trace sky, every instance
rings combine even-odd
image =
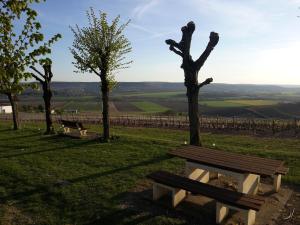
[[[95,74],[84,73],[74,73],[73,58],[69,50],[72,45],[74,37],[69,27],[77,24],[82,27],[87,25],[86,11],[91,7],[96,11],[107,12],[109,21],[120,14],[122,24],[130,19],[131,21],[125,32],[126,37],[130,40],[133,50],[127,57],[133,61],[129,69],[122,70],[116,74],[116,80],[130,82],[150,81],[183,82],[184,78],[183,71],[180,67],[181,63],[181,57],[168,50],[165,39],[173,39],[180,42],[181,36],[181,27],[185,25],[190,21],[195,21],[196,27],[192,40],[191,53],[194,59],[199,57],[207,45],[211,31],[219,33],[220,39],[218,44],[199,73],[199,82],[213,76],[215,83],[252,84],[287,84],[300,85],[300,0],[203,0],[53,0],[47,1],[34,6],[39,14],[38,18],[42,25],[44,35],[48,38],[59,32],[64,37],[54,45],[51,56],[55,81],[100,81]]]

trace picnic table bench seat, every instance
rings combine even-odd
[[[263,197],[246,194],[229,190],[203,183],[184,177],[180,176],[164,171],[158,171],[146,176],[150,179],[154,181],[153,186],[153,200],[157,200],[164,195],[169,191],[173,192],[172,193],[172,204],[175,208],[186,196],[186,192],[190,192],[196,195],[201,195],[217,200],[216,209],[216,223],[221,223],[229,212],[229,209],[232,209],[240,211],[243,213],[243,218],[246,225],[252,225],[255,223],[256,211],[259,211],[261,207],[265,201]]]
[[[87,131],[87,127],[86,129],[81,122],[77,121],[61,120],[60,121],[64,129],[64,133],[68,133],[70,132],[70,128],[73,129],[75,129],[79,131],[80,135],[85,136]]]

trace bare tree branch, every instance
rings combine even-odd
[[[178,55],[182,57],[183,57],[183,53],[180,51],[175,49],[174,46],[171,45],[169,48],[169,49]]]
[[[45,75],[44,75],[33,66],[30,66],[30,68],[40,75],[42,77],[45,79],[46,79]]]
[[[101,73],[100,73],[94,69],[91,65],[87,64],[87,65],[94,73],[100,77],[101,75]]]
[[[217,44],[219,40],[219,38],[218,33],[212,32],[210,34],[210,40],[205,50],[201,55],[195,62],[195,63],[197,70],[201,70],[200,69],[204,64],[206,60],[214,48]]]
[[[212,81],[213,83],[213,78],[208,78],[203,82],[198,85],[198,87],[199,89],[204,86],[210,84]]]
[[[33,77],[38,81],[43,84],[44,82],[42,79],[35,75],[36,74],[31,73],[32,77]]]

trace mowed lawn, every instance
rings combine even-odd
[[[265,106],[274,105],[278,103],[278,101],[272,100],[264,100],[240,99],[231,99],[229,100],[213,100],[201,101],[199,102],[200,104],[212,107],[241,107],[258,106]]]
[[[18,131],[12,131],[10,125],[1,123],[0,128],[0,224],[62,224],[68,225],[95,224],[184,224],[183,219],[175,219],[168,216],[149,216],[146,211],[144,215],[137,215],[133,209],[123,209],[121,203],[125,195],[129,192],[139,183],[143,183],[147,174],[158,169],[163,169],[175,172],[181,171],[184,165],[182,160],[175,158],[171,158],[166,154],[168,150],[180,145],[188,138],[188,132],[161,129],[125,128],[117,127],[112,130],[112,135],[117,135],[121,138],[110,143],[100,143],[96,141],[73,139],[60,136],[44,136],[41,124],[27,125]],[[300,140],[292,139],[282,139],[260,138],[248,136],[240,136],[204,134],[202,138],[205,146],[210,147],[214,144],[216,148],[231,151],[285,160],[290,168],[289,175],[284,178],[284,183],[300,184]],[[86,125],[92,130],[99,131],[99,127]],[[10,223],[6,221],[15,221]]]

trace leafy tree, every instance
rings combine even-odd
[[[131,51],[131,47],[130,43],[123,33],[124,30],[129,22],[119,25],[120,16],[117,16],[112,22],[110,26],[108,22],[106,13],[100,12],[99,18],[97,18],[92,8],[87,13],[89,23],[88,27],[79,28],[77,24],[75,28],[71,28],[75,38],[72,47],[70,50],[73,55],[75,60],[74,64],[77,69],[77,72],[87,72],[94,73],[100,78],[101,82],[103,125],[103,141],[107,142],[110,137],[109,126],[109,93],[115,84],[114,72],[124,68],[128,68],[128,65],[133,61],[126,61],[125,55]]]
[[[190,132],[190,144],[192,145],[201,146],[200,133],[199,125],[198,102],[198,97],[200,88],[211,83],[213,80],[212,78],[208,78],[200,84],[198,82],[198,74],[200,70],[204,64],[206,60],[217,44],[219,40],[219,36],[217,33],[213,32],[210,33],[210,39],[205,50],[198,59],[194,61],[190,53],[190,49],[192,37],[193,33],[195,29],[195,24],[191,21],[185,26],[181,27],[182,35],[182,40],[178,43],[171,39],[166,40],[166,44],[170,45],[169,49],[178,55],[182,58],[182,63],[181,67],[184,71],[185,81],[184,83],[187,89],[188,107],[189,122]]]
[[[22,91],[30,86],[34,86],[33,84],[22,82],[31,78],[31,73],[26,72],[26,68],[31,65],[33,65],[38,62],[38,58],[39,56],[51,53],[50,47],[60,36],[60,34],[56,34],[49,40],[43,43],[44,37],[40,31],[41,25],[37,20],[37,12],[31,8],[32,3],[39,3],[41,0],[1,0],[0,3],[0,93],[7,95],[12,107],[13,112],[14,130],[18,129],[19,125],[18,112],[18,96]]]

